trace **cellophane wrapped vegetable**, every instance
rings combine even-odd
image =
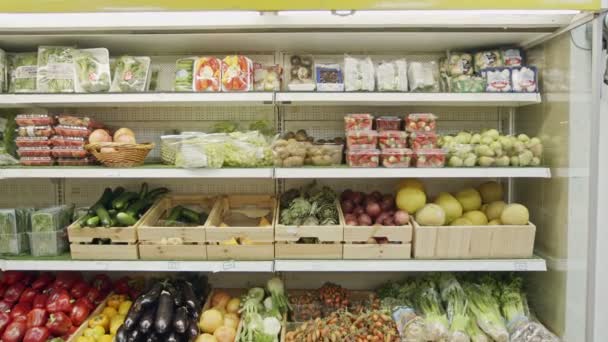
[[[439,341],[447,339],[449,330],[448,331],[449,323],[441,303],[441,299],[434,281],[428,277],[427,277],[419,281],[416,297],[416,305],[419,311],[424,315],[425,321],[425,337],[427,341]]]
[[[500,50],[489,50],[485,51],[480,51],[474,54],[475,72],[481,73],[483,69],[490,68],[503,67],[503,62],[502,55]]]
[[[456,93],[473,93],[484,92],[486,84],[486,82],[484,78],[476,76],[462,75],[450,78],[450,91]]]
[[[510,276],[508,280],[502,282],[500,289],[500,300],[502,311],[507,322],[507,328],[510,334],[510,342],[529,342],[533,341],[554,342],[558,342],[561,340],[539,322],[535,322],[531,318],[530,312],[525,295],[522,289],[523,280],[518,276]]]
[[[538,72],[536,67],[522,67],[512,68],[511,73],[512,86],[514,92],[538,92]]]
[[[349,56],[345,56],[344,61],[344,85],[345,91],[375,91],[375,70],[374,65],[370,57],[361,58],[357,58]]]
[[[222,61],[218,58],[206,56],[208,57],[201,57],[196,60],[194,64],[194,90],[198,92],[218,92],[221,90],[222,74]]]
[[[226,145],[224,165],[230,167],[256,167],[269,166],[273,165],[273,158],[271,146],[267,138],[258,131],[251,131],[247,132],[234,132],[229,134],[230,140]]]
[[[499,304],[494,294],[494,285],[487,283],[480,284],[466,283],[462,285],[469,302],[469,307],[479,327],[490,337],[497,342],[505,342],[509,341],[509,335],[505,326],[504,319],[501,314]]]
[[[237,91],[251,91],[253,88],[253,62],[248,57],[241,55],[233,55],[229,56],[226,56],[222,61],[221,67],[222,91],[230,92]]]
[[[408,81],[411,92],[437,92],[440,90],[439,81],[439,72],[437,63],[433,61],[434,62],[410,62],[408,66]]]
[[[490,69],[486,69],[482,72],[485,74],[486,82],[486,92],[511,92],[513,88],[512,89],[511,68],[492,68]]]
[[[14,209],[0,209],[0,254],[5,254],[16,255],[28,252],[29,248],[27,232],[31,230],[29,215],[32,209],[20,208]]]
[[[28,52],[24,53],[11,53],[7,55],[8,69],[8,92],[13,93],[19,93],[36,92],[37,88],[36,86],[37,82],[37,72],[38,68],[37,63],[38,56],[36,52]]]
[[[74,69],[73,62],[74,48],[65,46],[40,46],[38,50],[37,91],[44,93],[67,93],[74,92]]]
[[[41,232],[46,232],[59,231],[64,229],[71,223],[71,219],[73,215],[74,205],[62,205],[60,206],[51,207],[33,211],[30,216],[32,227],[32,232],[36,233]]]
[[[313,76],[313,64],[314,66],[313,56],[309,55],[293,55],[290,58],[289,83],[287,88],[291,91],[311,91],[315,89],[316,85]]]
[[[186,58],[181,58],[176,61],[176,68],[174,82],[174,91],[180,92],[184,92],[193,91],[194,80],[194,64],[197,57],[190,57]]]
[[[187,138],[177,141],[177,151],[175,157],[175,166],[182,168],[221,168],[224,163],[224,153],[228,139],[227,135],[222,133],[212,134],[201,133],[197,135],[188,135]]]
[[[406,59],[398,59],[393,61],[384,61],[378,64],[376,68],[376,75],[378,91],[397,91],[404,92],[408,91],[407,64]]]
[[[280,91],[281,87],[282,77],[282,69],[280,65],[275,65],[265,66],[259,63],[254,63],[254,90],[259,91]]]
[[[6,114],[4,115],[0,115],[0,165],[12,165],[17,164],[18,160],[14,158],[16,149],[15,140],[16,133],[16,129],[15,114]]]
[[[425,321],[423,317],[417,315],[414,307],[414,303],[413,299],[416,292],[416,286],[415,282],[408,282],[401,284],[389,282],[376,291],[381,299],[381,306],[383,310],[390,312],[393,319],[396,323],[397,328],[401,337],[401,342],[425,342]]]
[[[8,67],[7,54],[4,50],[0,49],[0,92],[7,92],[8,88],[8,81],[7,77],[8,73]]]
[[[474,71],[473,60],[473,56],[468,53],[451,53],[448,60],[447,71],[448,75],[454,77],[454,76],[469,75],[473,75]]]
[[[141,56],[121,56],[116,61],[116,68],[113,76],[111,90],[113,92],[143,92],[147,90],[149,75],[150,77],[150,67],[151,61],[149,57]]]
[[[80,92],[93,93],[109,91],[111,84],[109,61],[109,53],[107,49],[103,48],[97,48],[93,49],[87,49],[75,50],[74,57],[74,64],[76,76],[75,79],[75,91]]]
[[[448,320],[450,322],[449,335],[448,341],[452,342],[469,342],[470,339],[466,331],[470,319],[468,315],[468,302],[465,293],[457,279],[451,273],[444,273],[439,276],[438,281],[442,299],[445,305]]]

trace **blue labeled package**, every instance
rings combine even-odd
[[[315,64],[315,71],[317,87],[317,91],[344,91],[344,86],[343,75],[342,70],[339,64]]]
[[[486,81],[486,92],[512,92],[511,75],[511,68],[499,67],[501,68],[489,68],[482,70],[482,74]]]

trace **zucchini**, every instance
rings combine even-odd
[[[88,213],[84,215],[77,219],[74,223],[74,227],[79,228],[81,228],[88,223],[86,222],[91,218],[95,216],[87,212]]]
[[[119,223],[116,217],[114,216],[110,216],[110,221],[111,227],[115,227],[118,226],[118,222]]]
[[[86,226],[89,227],[96,227],[98,226],[100,222],[100,218],[97,216],[93,216],[86,220]]]
[[[94,215],[96,214],[96,208],[99,206],[107,207],[112,198],[112,191],[110,187],[106,188],[105,189],[102,195],[95,204],[92,205],[89,209],[89,214]]]
[[[129,206],[124,212],[129,215],[133,217],[138,217],[139,213],[143,211],[150,203],[147,199],[139,199]]]
[[[177,221],[180,216],[183,209],[183,207],[179,205],[177,206],[175,206],[171,211],[166,220],[169,221]]]
[[[121,186],[115,188],[112,194],[112,200],[116,199],[119,196],[123,193],[125,192],[125,188]]]
[[[141,186],[138,197],[140,199],[142,199],[147,195],[148,191],[148,185],[145,181]]]
[[[128,205],[129,202],[138,198],[138,194],[134,192],[126,192],[115,198],[111,203],[113,208],[119,210],[125,209]]]
[[[137,221],[134,217],[128,214],[123,212],[119,212],[116,216],[116,219],[120,225],[125,226],[130,226],[134,225]]]
[[[199,214],[195,211],[188,208],[183,208],[181,215],[187,222],[199,224],[200,220],[201,219]]]
[[[105,227],[111,227],[111,219],[109,214],[107,210],[103,206],[99,205],[100,206],[97,206],[95,211],[100,220],[100,223]]]
[[[157,188],[150,191],[146,194],[145,198],[150,200],[153,201],[159,196],[169,192],[169,190],[165,187],[160,187],[162,188]]]

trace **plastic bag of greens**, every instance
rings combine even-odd
[[[56,256],[62,254],[68,250],[69,243],[67,234],[64,230],[62,231],[36,232],[28,233],[29,241],[29,245],[32,256],[36,257],[43,256]]]
[[[0,92],[7,92],[8,88],[7,75],[7,71],[8,67],[7,62],[7,55],[5,51],[1,49],[0,50]]]
[[[432,61],[433,62],[410,62],[408,66],[408,79],[411,91],[414,92],[439,92],[439,70],[436,62]]]
[[[190,57],[186,58],[181,58],[176,61],[176,69],[174,83],[174,91],[185,92],[189,92],[193,91],[193,81],[194,63],[197,57]]]
[[[149,57],[144,57],[122,56],[116,60],[116,68],[113,79],[111,89],[112,92],[142,92],[146,91],[148,84],[148,79],[150,71],[150,64],[151,62]]]
[[[0,209],[0,234],[5,235],[18,233],[17,226],[17,219],[15,209]]]
[[[74,67],[73,62],[74,48],[62,46],[40,46],[38,50],[37,92],[48,93],[74,92]]]
[[[405,59],[398,59],[393,61],[383,61],[377,65],[376,77],[379,91],[400,91],[404,92],[408,90],[407,67],[407,63]]]
[[[38,210],[31,213],[32,232],[36,233],[62,230],[66,228],[71,222],[73,215],[74,205],[62,205]]]
[[[220,168],[224,165],[225,147],[226,143],[229,139],[227,135],[222,133],[216,134],[204,134],[193,135],[188,139],[178,142],[178,147],[175,159],[175,166],[183,168]]]
[[[93,49],[86,49],[76,50],[74,55],[75,79],[75,88],[76,92],[83,92],[90,93],[105,92],[109,91],[111,83],[110,78],[109,53],[107,49],[103,48],[97,48]]]
[[[15,114],[9,114],[7,115],[0,115],[0,166],[17,164],[18,160],[14,157],[16,149],[15,142],[16,129]]]
[[[484,92],[486,84],[484,83],[486,82],[484,78],[476,76],[462,75],[450,78],[450,88],[451,92],[458,93],[471,93]]]
[[[8,92],[13,93],[17,93],[36,92],[37,89],[36,85],[37,81],[37,69],[38,71],[37,62],[38,56],[36,52],[28,52],[24,53],[11,53],[7,55],[8,73]]]

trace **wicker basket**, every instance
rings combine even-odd
[[[92,155],[104,165],[110,167],[131,167],[143,165],[145,159],[149,153],[154,147],[153,143],[132,144],[126,143],[121,143],[107,142],[105,143],[87,144],[85,147]],[[109,152],[103,153],[99,150],[106,147],[115,149],[117,152]]]

